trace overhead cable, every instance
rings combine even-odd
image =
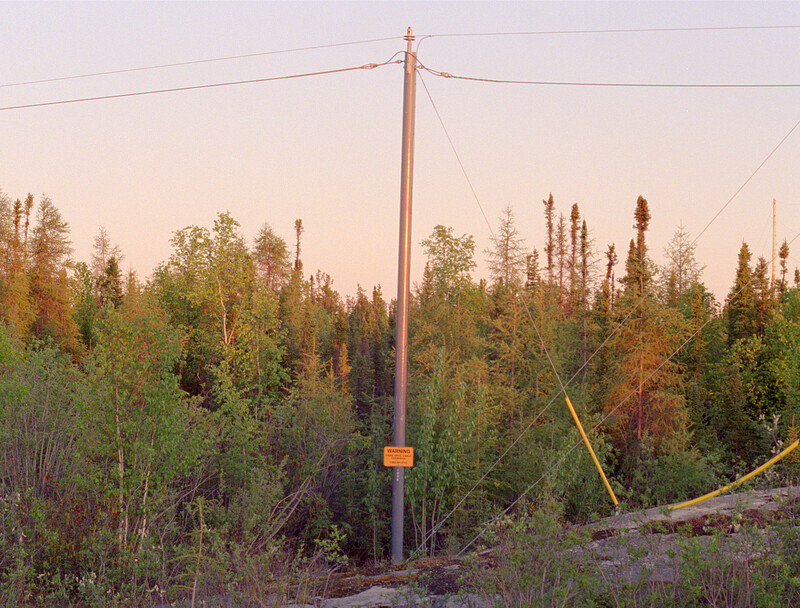
[[[72,99],[0,107],[0,111],[59,105],[139,96],[213,88],[286,80],[342,73],[359,70],[367,70],[391,64],[402,63],[402,60],[392,60],[397,53],[390,59],[382,63],[370,63],[358,66],[328,70],[254,79],[197,85],[151,90]]]
[[[737,190],[733,194],[723,206],[719,210],[699,233],[692,243],[694,245],[702,235],[737,196],[753,178],[790,136],[800,125],[800,120],[798,120],[787,133],[769,153]]]
[[[364,44],[394,40],[404,38],[401,36],[390,37],[303,47],[237,55],[202,59],[121,69],[50,78],[10,83],[0,84],[0,88],[4,88],[86,78],[152,70],[234,60],[305,51]]]
[[[457,33],[433,34],[423,34],[418,38],[469,37],[493,37],[516,36],[564,35],[607,34],[636,33],[653,33],[727,31],[766,30],[800,29],[800,25],[769,25],[765,26],[733,26],[711,27],[640,28],[620,29],[597,29],[575,30],[550,30],[507,32]]]
[[[458,75],[430,68],[420,63],[419,67],[438,77],[450,79],[485,83],[544,86],[589,87],[622,88],[683,88],[706,89],[753,89],[776,88],[800,88],[800,83],[764,83],[760,84],[748,83],[640,83],[606,82],[556,81],[488,78]]]

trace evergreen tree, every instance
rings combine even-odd
[[[13,202],[0,189],[0,260],[2,264],[0,270],[4,276],[27,269],[27,241],[30,212],[33,205],[33,197],[29,194],[24,204],[19,198]]]
[[[714,427],[710,420],[710,405],[715,399],[710,383],[714,369],[725,356],[725,321],[719,313],[713,294],[709,292],[703,284],[698,282],[683,295],[678,305],[688,329],[692,337],[677,355],[677,360],[680,365],[689,414],[697,435],[708,446],[714,446],[718,436]]]
[[[591,279],[590,275],[591,257],[591,245],[587,225],[585,220],[583,220],[580,233],[579,250],[579,272],[576,273],[578,282],[576,293],[576,299],[580,317],[582,340],[582,348],[581,367],[585,364],[588,358],[589,344],[590,339],[589,334],[590,308],[588,299],[591,289]]]
[[[546,241],[544,249],[546,257],[546,269],[548,282],[548,286],[552,287],[554,280],[554,269],[553,258],[556,247],[554,239],[554,202],[552,193],[550,193],[549,198],[542,201],[545,208],[546,230]]]
[[[112,245],[109,233],[105,227],[101,226],[93,241],[93,252],[91,258],[90,269],[94,277],[97,288],[97,295],[100,299],[102,289],[101,285],[105,279],[109,264],[109,260],[113,257],[117,266],[123,261],[124,256],[119,245]]]
[[[526,282],[525,287],[529,292],[533,292],[539,289],[541,281],[539,273],[539,252],[534,248],[531,254],[527,255],[526,260]]]
[[[769,276],[769,264],[765,258],[760,257],[754,269],[753,276],[753,286],[755,293],[755,329],[757,334],[763,336],[767,324],[776,305],[775,292],[774,287],[771,283]]]
[[[608,388],[612,380],[610,366],[611,355],[608,347],[603,344],[613,335],[614,321],[612,314],[612,286],[609,278],[605,278],[601,284],[594,297],[591,314],[592,323],[591,342],[597,350],[591,362],[591,380],[589,391],[596,410],[601,410],[606,407]]]
[[[124,300],[127,306],[128,305],[141,299],[144,292],[144,287],[138,278],[136,271],[130,267],[125,278],[124,291]]]
[[[738,340],[747,337],[756,333],[756,298],[753,271],[750,265],[751,255],[748,245],[743,242],[738,257],[738,262],[734,284],[730,290],[726,304],[726,311],[728,330],[728,344],[731,345]]]
[[[347,378],[350,368],[348,357],[347,334],[349,330],[347,316],[340,295],[333,289],[333,280],[328,274],[318,270],[315,276],[310,277],[309,286],[309,294],[314,310],[313,314],[315,330],[316,351],[321,361],[330,366],[331,373],[339,380],[340,388],[345,394],[349,390]]]
[[[622,281],[625,286],[625,295],[634,294],[642,298],[649,286],[653,275],[652,266],[648,258],[645,235],[649,225],[650,215],[647,200],[640,195],[637,200],[636,209],[634,214],[635,220],[634,228],[637,232],[635,240],[631,240],[626,264],[626,274]]]
[[[566,222],[563,214],[560,213],[556,231],[556,248],[558,268],[558,300],[559,304],[564,304],[565,284],[565,273],[568,263],[567,254],[568,248],[566,238]]]
[[[309,283],[303,279],[301,270],[293,269],[289,282],[281,290],[279,300],[279,311],[278,315],[281,322],[281,330],[286,357],[286,366],[295,377],[302,370],[304,355],[312,352],[316,355],[316,332],[313,321],[313,302],[309,295]]]
[[[780,273],[781,275],[778,286],[778,292],[780,296],[784,295],[788,287],[786,276],[788,271],[787,265],[787,261],[790,252],[788,244],[786,240],[784,240],[779,250],[780,267],[781,269]]]
[[[505,286],[509,288],[515,288],[519,286],[526,257],[522,239],[516,227],[511,207],[507,206],[503,213],[497,235],[492,237],[493,247],[486,251],[489,270],[495,284]]]
[[[569,292],[568,305],[570,312],[576,308],[581,298],[580,279],[581,275],[580,260],[580,215],[578,204],[574,203],[571,209],[570,218],[570,250],[568,266],[569,276]]]
[[[522,412],[522,392],[520,371],[525,368],[525,348],[526,336],[524,331],[526,303],[521,299],[518,289],[514,284],[510,286],[498,284],[489,296],[489,314],[486,344],[489,369],[494,386],[494,393],[503,405],[508,423],[513,424],[515,418],[520,419]]]
[[[379,287],[374,288],[371,300],[359,285],[355,300],[351,303],[348,318],[348,350],[350,354],[352,365],[350,376],[350,392],[355,399],[360,411],[365,411],[377,401],[385,399],[393,393],[392,362],[390,353],[392,338],[387,307]]]
[[[699,282],[702,269],[697,262],[695,256],[695,246],[684,226],[680,224],[676,229],[664,252],[667,263],[662,273],[663,281],[662,287],[666,302],[673,306],[677,306],[680,300],[693,286]]]
[[[294,269],[300,271],[302,270],[302,263],[300,258],[301,246],[301,236],[304,230],[302,223],[302,219],[297,219],[295,222],[295,231],[296,239],[295,256]]]
[[[348,303],[348,349],[352,366],[349,376],[349,385],[360,424],[362,433],[369,443],[368,447],[358,460],[354,470],[357,477],[354,493],[358,496],[371,532],[369,549],[376,560],[382,553],[380,547],[388,540],[391,498],[389,494],[390,485],[387,478],[387,471],[382,465],[383,447],[391,443],[392,427],[391,399],[394,387],[392,347],[393,335],[387,304],[383,299],[380,287],[373,288],[372,299],[368,298],[363,289],[359,286],[355,299]]]
[[[616,290],[615,281],[614,266],[617,264],[618,260],[614,244],[610,244],[605,253],[607,262],[606,265],[606,278],[605,280],[608,285],[608,303],[609,309],[613,308],[615,303]]]
[[[109,303],[113,307],[117,307],[122,303],[123,297],[123,290],[121,273],[119,269],[117,258],[113,255],[108,258],[105,270],[98,283],[100,295],[100,303],[101,307]]]
[[[48,337],[54,340],[69,352],[77,352],[79,348],[77,337],[77,327],[74,321],[70,304],[70,292],[67,271],[72,265],[71,257],[72,249],[69,237],[69,225],[46,195],[40,201],[37,211],[36,223],[32,232],[30,262],[31,292],[35,301],[36,317],[33,326],[34,335],[42,339]]]
[[[643,441],[647,436],[661,446],[665,438],[685,428],[686,412],[678,366],[670,357],[681,342],[685,331],[683,319],[678,313],[664,306],[647,290],[652,277],[647,256],[646,233],[650,218],[647,201],[639,196],[635,212],[636,241],[632,240],[626,265],[625,292],[616,312],[619,326],[609,342],[610,383],[606,410],[615,412],[618,439],[625,448],[628,473],[642,455]]]

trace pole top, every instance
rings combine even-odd
[[[411,27],[408,27],[407,33],[405,37],[406,42],[407,41],[413,41],[414,37],[413,32]]]

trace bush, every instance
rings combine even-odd
[[[537,510],[517,518],[504,517],[495,521],[484,533],[483,541],[493,547],[489,563],[473,562],[469,564],[474,590],[482,596],[486,602],[497,607],[572,606],[590,606],[597,593],[599,577],[592,576],[592,569],[584,559],[572,551],[583,539],[575,533],[566,530],[559,519],[549,511]]]

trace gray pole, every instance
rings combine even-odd
[[[401,205],[398,273],[395,384],[394,433],[393,446],[404,447],[406,442],[406,409],[408,362],[408,337],[410,282],[411,208],[413,176],[413,164],[415,104],[416,57],[412,50],[413,33],[409,26],[406,38],[408,42],[405,62],[402,147],[401,184]],[[393,467],[392,527],[391,552],[393,565],[403,562],[404,494],[404,467]]]

